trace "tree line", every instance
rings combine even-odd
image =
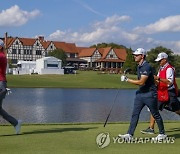
[[[180,76],[180,56],[176,54],[174,54],[174,52],[170,49],[168,49],[162,46],[158,46],[158,47],[153,48],[148,51],[147,52],[147,56],[146,58],[147,60],[154,69],[154,73],[157,74],[159,67],[159,63],[154,61],[156,60],[154,59],[156,59],[158,54],[162,52],[165,52],[168,56],[168,60],[170,64],[174,67],[176,71],[176,75],[179,76]],[[133,73],[137,72],[136,71],[136,65],[137,65],[134,60],[132,53],[133,51],[131,49],[127,49],[127,55],[128,53],[126,61],[123,66],[124,69],[128,67],[131,68]]]
[[[159,67],[159,63],[154,61],[157,57],[157,56],[160,52],[164,52],[168,54],[168,59],[170,64],[175,67],[177,76],[178,75],[180,75],[180,56],[176,54],[170,49],[166,48],[162,46],[158,46],[158,47],[153,48],[148,51],[147,52],[147,60],[151,65],[154,69],[155,73],[157,73]],[[127,53],[126,61],[125,62],[122,69],[131,68],[133,74],[136,74],[136,71],[137,65],[132,54],[134,51],[130,48],[125,47],[125,46],[113,43],[98,43],[100,44],[90,46],[90,48],[104,48],[108,47],[117,48],[122,48],[126,49]],[[66,64],[66,60],[67,56],[63,50],[61,49],[56,49],[53,51],[48,53],[48,56],[53,56],[57,58],[62,60],[62,63],[64,67]]]

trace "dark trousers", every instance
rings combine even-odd
[[[161,117],[158,109],[157,100],[157,96],[155,92],[151,91],[150,92],[142,93],[140,93],[136,94],[136,97],[134,101],[134,106],[131,120],[128,132],[128,134],[134,135],[134,132],[136,128],[139,118],[140,113],[143,108],[145,105],[149,108],[152,115],[156,121],[157,124],[159,129],[159,134],[163,134],[165,133],[164,128],[163,121]]]
[[[3,118],[14,126],[16,126],[18,123],[18,121],[13,117],[6,112],[2,107],[3,99],[5,98],[7,90],[6,92],[6,82],[2,81],[0,81],[0,114]]]

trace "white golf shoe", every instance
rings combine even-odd
[[[124,135],[119,134],[118,137],[122,138],[123,140],[130,141],[133,139],[132,135],[128,134],[124,134]]]
[[[166,139],[167,135],[163,134],[159,134],[157,137],[151,139],[155,141],[160,141]]]
[[[18,120],[18,124],[15,126],[15,130],[16,134],[20,134],[22,122],[22,120]]]

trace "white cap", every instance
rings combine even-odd
[[[146,55],[146,51],[142,48],[138,48],[133,54],[134,55],[138,55],[143,54],[141,55]]]
[[[162,52],[163,53],[159,53],[156,59],[155,60],[155,61],[159,61],[165,58],[166,60],[168,57],[168,55],[166,53]]]
[[[3,47],[4,47],[4,43],[0,38],[0,46]]]

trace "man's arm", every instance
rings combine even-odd
[[[163,79],[157,76],[154,76],[154,80],[155,79],[157,83],[162,82],[167,84],[168,85],[172,84],[171,83],[168,79]]]
[[[173,84],[174,80],[174,70],[172,68],[168,68],[166,72],[166,79],[163,79],[158,76],[154,76],[154,78],[156,81],[157,82],[161,82],[165,83],[169,86]]]
[[[138,80],[128,79],[127,82],[137,85],[144,85],[146,81],[148,78],[149,77],[145,75],[141,75],[141,76],[140,80]]]

